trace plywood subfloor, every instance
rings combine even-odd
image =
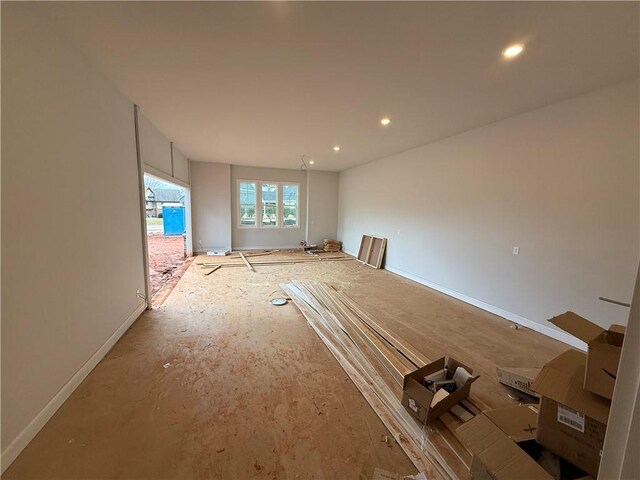
[[[568,347],[527,329],[512,330],[509,322],[390,273],[352,262],[255,267],[255,273],[243,268],[226,268],[204,277],[198,257],[160,308],[142,315],[4,474],[5,479],[115,479],[261,478],[278,479],[371,479],[375,467],[402,473],[415,473],[412,465],[397,445],[388,446],[382,439],[389,433],[294,306],[272,307],[267,300],[281,294],[277,284],[293,280],[323,280],[343,290],[375,314],[377,318],[432,358],[448,354],[474,367],[482,376],[473,386],[473,393],[494,408],[514,402],[496,381],[495,365],[539,366]],[[283,253],[259,258],[265,260],[287,255]]]

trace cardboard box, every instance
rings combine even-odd
[[[572,312],[567,312],[548,320],[553,324],[588,344],[588,354],[586,370],[584,380],[584,388],[608,399],[612,399],[613,393],[625,330],[624,326],[614,324],[607,330]]]
[[[456,431],[460,439],[472,453],[471,476],[472,480],[510,480],[517,479],[540,480],[553,480],[552,476],[545,471],[518,443],[534,440],[536,435],[537,413],[536,407],[529,405],[521,405],[484,412],[459,427]]]
[[[511,480],[516,479],[539,480],[594,480],[582,471],[535,442],[538,417],[538,407],[534,405],[519,405],[483,412],[457,429],[456,434],[472,453],[473,457],[470,471],[472,480]]]
[[[479,376],[472,376],[467,379],[464,385],[432,405],[435,394],[422,384],[424,377],[433,374],[446,368],[449,373],[448,378],[451,378],[458,367],[462,367],[472,375],[472,369],[453,359],[443,357],[408,374],[404,377],[403,388],[402,405],[416,418],[423,423],[429,423],[461,401],[469,396],[471,385]]]
[[[540,396],[530,388],[533,381],[542,369],[538,368],[518,368],[496,367],[496,370],[499,382],[536,398]]]
[[[547,363],[530,387],[541,395],[541,399],[536,438],[538,443],[592,475],[597,476],[604,441],[610,406],[610,401],[583,388],[587,359],[586,354],[573,350],[569,350]]]

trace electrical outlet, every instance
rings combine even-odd
[[[518,246],[514,246],[513,249],[513,255],[519,255],[519,248]]]

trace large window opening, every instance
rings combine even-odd
[[[238,180],[238,227],[243,228],[299,228],[299,184],[291,183],[266,181]]]

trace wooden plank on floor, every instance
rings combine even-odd
[[[239,252],[239,254],[244,263],[247,267],[250,270],[254,272],[255,272],[255,270],[253,266],[251,264],[246,258],[245,255],[241,252]]]
[[[222,267],[222,265],[215,265],[212,269],[204,274],[206,276],[210,275]]]

